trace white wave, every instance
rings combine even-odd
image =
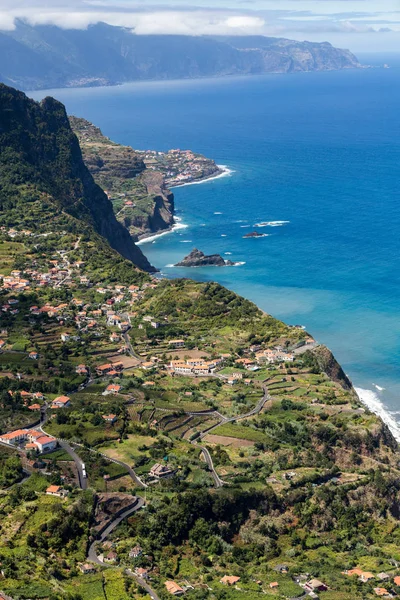
[[[360,388],[354,388],[357,394],[362,403],[368,407],[370,411],[379,416],[382,420],[389,428],[396,440],[400,443],[400,425],[397,421],[385,408],[377,393],[373,391]]]
[[[223,254],[227,255],[231,255],[233,253],[230,252],[226,252]]]
[[[252,226],[248,225],[242,225],[239,227],[244,228],[248,228]]]
[[[173,268],[175,265],[172,263],[170,264],[165,265],[165,268]]]
[[[218,211],[213,213],[215,215],[222,215],[223,213]]]
[[[192,240],[181,240],[180,243],[192,243]]]
[[[234,221],[236,223],[246,223],[249,221],[242,219]]]
[[[385,388],[384,387],[380,387],[380,386],[374,383],[372,385],[379,391],[381,392],[385,390]]]
[[[227,234],[221,234],[221,237],[227,237]]]
[[[142,239],[135,243],[138,245],[142,245],[148,243],[153,242],[159,238],[182,229],[187,229],[188,225],[183,223],[181,217],[175,217],[175,224],[168,230]]]
[[[254,227],[260,227],[258,228],[265,227],[277,227],[282,226],[286,224],[290,223],[290,221],[285,221],[281,220],[283,221],[276,221],[262,222],[254,224]]]
[[[234,262],[236,263],[232,266],[241,266],[246,264],[246,262],[244,261],[237,261],[239,262]]]

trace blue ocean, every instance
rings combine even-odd
[[[400,63],[384,59],[391,68],[169,82],[138,83],[111,88],[55,90],[30,94],[38,99],[51,93],[65,103],[69,113],[89,119],[114,140],[141,149],[192,149],[215,159],[230,170],[226,176],[197,185],[190,185],[174,189],[179,226],[174,232],[150,240],[140,246],[150,260],[166,277],[189,277],[201,280],[215,280],[256,302],[262,309],[289,323],[304,325],[316,339],[330,347],[352,380],[364,401],[384,418],[400,440],[400,90]],[[186,269],[172,267],[195,247],[244,264],[235,267]],[[272,223],[256,230],[269,235],[256,239],[242,238],[260,222]]]

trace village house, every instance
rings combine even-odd
[[[173,473],[173,472],[168,466],[157,463],[150,469],[150,476],[151,476],[158,480],[164,478],[166,478],[174,474]]]
[[[240,577],[236,576],[231,576],[225,575],[224,577],[220,579],[220,583],[231,586],[234,585],[240,581]]]
[[[106,422],[114,424],[113,423],[117,420],[117,416],[114,414],[110,414],[108,415],[102,415],[102,417]]]
[[[60,497],[65,497],[68,495],[68,491],[57,485],[50,485],[46,490],[46,494],[48,495]]]
[[[270,588],[273,589],[277,589],[279,587],[279,583],[275,581],[276,582],[271,582],[269,585]]]
[[[57,439],[51,436],[41,435],[40,437],[36,438],[34,442],[33,443],[37,448],[37,450],[41,453],[49,452],[57,447]]]
[[[116,552],[114,551],[110,551],[104,558],[104,562],[109,563],[116,563],[118,560],[118,556]]]
[[[39,356],[37,352],[35,351],[31,351],[29,354],[29,359],[36,360],[38,357]]]
[[[369,572],[362,572],[362,573],[359,578],[363,583],[367,583],[371,580],[375,578],[375,576],[373,573]]]
[[[165,581],[165,586],[168,592],[173,595],[176,596],[181,596],[185,593],[184,592],[183,588],[179,586],[176,582],[172,581]]]
[[[84,574],[87,574],[94,573],[96,570],[94,566],[88,563],[86,563],[84,564],[79,566],[80,571]]]
[[[148,569],[140,567],[139,567],[135,569],[135,574],[139,577],[145,580],[148,579],[149,575],[148,574]]]
[[[137,545],[130,550],[129,554],[129,558],[134,559],[135,559],[141,556],[143,551],[142,552],[142,548],[138,545]]]
[[[111,384],[107,386],[105,390],[102,394],[104,396],[112,394],[118,394],[122,390],[122,386],[117,384]]]
[[[379,587],[375,587],[374,590],[375,594],[380,597],[385,597],[390,598],[392,597],[390,593],[389,593],[387,589]]]
[[[310,591],[313,592],[320,591],[318,592],[326,591],[328,588],[324,583],[317,579],[313,579],[308,581],[305,585],[305,589]]]
[[[70,406],[70,398],[66,396],[61,396],[54,399],[51,406],[52,409],[65,408],[66,408]]]
[[[106,364],[101,365],[97,367],[96,366],[96,371],[97,375],[101,376],[106,374],[110,372],[109,371],[113,370],[113,366],[112,363],[108,363]]]
[[[174,348],[183,348],[185,345],[185,341],[181,339],[177,340],[172,340],[168,341],[168,345]]]
[[[88,373],[88,368],[83,364],[76,366],[75,372],[80,375],[87,375]]]
[[[192,367],[187,364],[186,362],[182,361],[171,361],[169,367],[171,369],[176,373],[181,374],[191,374],[192,372]]]

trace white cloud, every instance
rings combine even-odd
[[[105,22],[111,25],[127,27],[139,35],[164,34],[199,35],[244,35],[261,34],[329,42],[356,50],[363,49],[368,50],[378,43],[380,49],[384,48],[387,39],[387,47],[391,49],[400,44],[398,31],[400,21],[399,0],[381,0],[378,8],[376,0],[200,0],[199,0],[0,0],[0,30],[11,30],[15,19],[21,18],[33,25],[53,24],[63,28],[85,29],[91,24]]]

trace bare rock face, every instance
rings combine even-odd
[[[233,266],[236,264],[229,260],[225,260],[218,254],[206,255],[201,251],[195,248],[180,262],[174,266],[181,267],[191,267],[212,266],[216,266],[220,267],[227,266]]]

